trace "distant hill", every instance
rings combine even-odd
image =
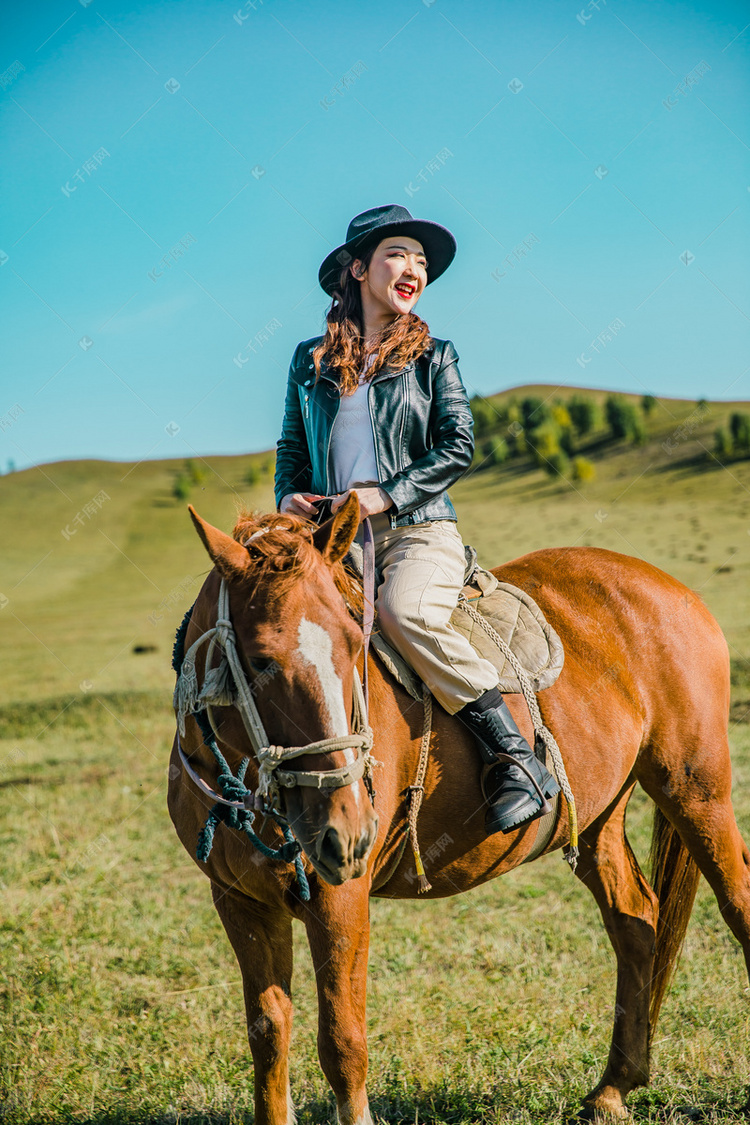
[[[272,452],[249,455],[124,463],[93,460],[55,462],[0,477],[0,513],[5,534],[0,579],[1,674],[6,701],[124,690],[163,690],[167,707],[173,679],[169,658],[175,629],[211,567],[186,510],[187,499],[212,523],[230,532],[239,507],[273,510]],[[697,404],[687,400],[659,398],[645,419],[641,445],[624,438],[613,442],[604,424],[576,441],[574,452],[594,465],[594,480],[567,480],[541,469],[527,452],[490,466],[480,448],[489,438],[507,437],[508,423],[499,421],[478,438],[475,465],[451,491],[464,540],[473,544],[487,567],[547,545],[592,544],[645,558],[698,590],[725,629],[740,678],[750,666],[750,460],[738,456],[723,463],[713,455],[715,429],[727,426],[731,412],[750,413],[748,402]],[[547,385],[512,388],[486,400],[503,417],[509,405],[532,397],[565,405],[573,396],[592,398],[602,407],[609,392]],[[641,395],[622,395],[638,411]]]

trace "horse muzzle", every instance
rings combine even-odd
[[[307,853],[317,873],[328,883],[335,886],[360,877],[366,873],[368,858],[377,836],[378,818],[374,815],[367,827],[354,836],[331,825],[327,826],[318,836],[315,846]]]

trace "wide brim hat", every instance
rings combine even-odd
[[[363,253],[373,241],[378,242],[392,234],[399,233],[410,236],[421,242],[427,259],[427,285],[437,279],[450,265],[456,253],[456,241],[452,233],[440,224],[426,220],[415,219],[405,207],[398,205],[387,205],[370,209],[358,215],[350,222],[345,243],[333,250],[324,260],[319,271],[319,279],[321,286],[328,295],[332,297],[339,280],[341,269]]]

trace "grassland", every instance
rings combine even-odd
[[[5,535],[1,606],[0,786],[5,799],[0,831],[0,877],[4,907],[0,924],[0,1118],[15,1123],[235,1122],[252,1120],[252,1079],[237,968],[211,904],[207,884],[174,837],[165,809],[166,763],[172,736],[170,649],[174,630],[209,568],[184,506],[172,493],[176,463],[120,464],[88,461],[47,465],[0,479],[0,507]],[[593,901],[556,854],[478,891],[440,904],[374,901],[369,1016],[372,1112],[382,1121],[546,1123],[563,1120],[604,1069],[614,993],[614,961]],[[721,466],[704,453],[731,406],[713,406],[672,452],[673,436],[695,414],[693,403],[662,400],[651,417],[645,446],[591,444],[598,477],[575,488],[526,465],[475,470],[452,491],[463,534],[487,565],[552,544],[589,543],[643,556],[698,590],[723,627],[732,651],[735,683],[731,733],[736,809],[746,839],[750,829],[750,461]],[[733,1121],[750,1077],[749,995],[743,960],[702,883],[682,960],[655,1039],[652,1087],[632,1097],[635,1119],[644,1122]],[[313,974],[302,934],[297,933],[292,1088],[302,1123],[333,1120],[332,1101],[316,1060]],[[264,510],[272,507],[270,482],[244,483],[254,458],[207,458],[190,498],[206,519],[230,529],[238,502]],[[648,801],[635,795],[628,827],[639,857],[646,856],[650,819]]]

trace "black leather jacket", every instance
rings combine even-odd
[[[433,347],[399,371],[384,368],[372,378],[367,396],[373,427],[379,484],[392,498],[393,506],[387,510],[392,528],[436,520],[457,520],[455,510],[446,491],[470,466],[474,452],[473,421],[468,397],[458,370],[458,356],[451,341],[433,339]],[[317,383],[311,351],[324,337],[316,337],[298,344],[290,367],[281,437],[277,444],[275,494],[277,509],[285,495],[298,491],[329,495],[329,458],[331,431],[340,403],[337,374],[323,361]]]

